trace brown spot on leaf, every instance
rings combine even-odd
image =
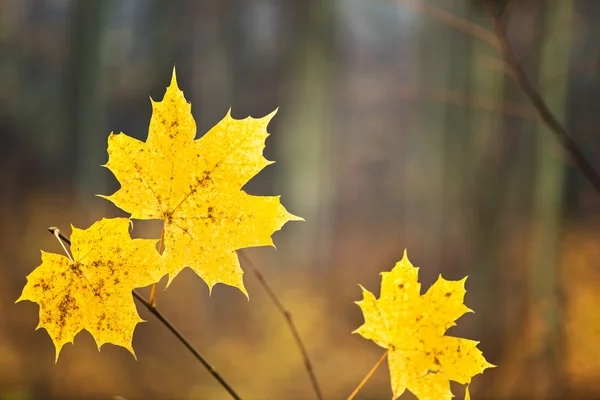
[[[102,325],[104,322],[106,318],[106,314],[104,313],[102,313],[99,317],[98,321],[97,322],[97,328],[98,330],[102,330]]]
[[[211,180],[211,172],[209,171],[204,171],[203,174],[202,178],[198,178],[197,176],[197,181],[199,186],[204,187],[208,186]]]
[[[82,273],[79,262],[74,262],[74,263],[70,265],[70,268],[73,273],[78,276],[81,276],[82,274]]]

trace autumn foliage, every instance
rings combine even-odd
[[[354,332],[387,349],[393,395],[394,400],[408,389],[420,399],[452,399],[449,379],[464,384],[469,384],[473,376],[494,365],[487,362],[477,347],[478,342],[471,340],[444,336],[447,329],[455,325],[454,321],[466,313],[472,311],[463,304],[465,292],[464,283],[466,278],[460,281],[448,281],[440,276],[424,295],[420,296],[421,286],[418,280],[418,268],[413,267],[405,253],[404,257],[391,271],[382,273],[381,294],[379,299],[363,287],[363,300],[357,302],[364,315],[365,323]]]
[[[42,263],[27,278],[27,283],[18,301],[27,300],[38,303],[40,307],[38,328],[46,329],[56,348],[56,361],[63,346],[84,329],[91,333],[99,348],[106,343],[122,346],[135,355],[132,345],[134,329],[140,320],[131,291],[156,283],[165,275],[169,277],[167,286],[185,267],[189,267],[205,281],[210,289],[218,283],[234,286],[248,296],[236,250],[249,247],[273,245],[271,235],[289,221],[303,219],[289,213],[280,202],[279,196],[252,196],[240,189],[271,162],[263,157],[268,124],[275,112],[258,119],[235,120],[229,113],[205,135],[196,140],[196,128],[190,105],[179,88],[174,73],[162,102],[152,102],[153,112],[147,140],[143,142],[123,134],[110,135],[108,141],[109,160],[105,166],[113,172],[122,186],[115,194],[103,196],[138,220],[158,219],[164,222],[161,238],[131,239],[129,232],[131,220],[126,218],[102,219],[86,229],[72,228],[72,257],[42,252]],[[381,295],[378,299],[363,287],[364,300],[358,302],[366,322],[354,332],[387,349],[393,398],[399,397],[407,389],[422,400],[449,400],[452,396],[449,380],[468,385],[473,376],[493,366],[485,360],[475,341],[445,336],[446,330],[455,324],[455,320],[471,310],[464,305],[465,280],[449,281],[441,278],[422,296],[417,269],[411,265],[406,256],[389,272],[382,273]]]
[[[162,219],[164,223],[165,258],[169,276],[169,284],[184,267],[190,267],[212,288],[217,282],[237,287],[247,295],[238,258],[234,250],[248,247],[273,245],[271,234],[282,227],[287,221],[302,219],[287,212],[277,197],[252,196],[239,189],[271,162],[265,159],[262,154],[267,136],[266,128],[274,113],[258,119],[235,120],[229,114],[205,135],[195,141],[196,125],[191,113],[191,105],[186,101],[174,74],[162,102],[152,102],[153,110],[147,142],[141,142],[124,134],[110,135],[108,141],[109,162],[105,165],[115,174],[122,186],[115,194],[105,197],[136,219]]]

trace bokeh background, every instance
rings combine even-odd
[[[69,235],[71,223],[84,229],[103,216],[126,216],[109,202],[93,195],[115,192],[119,184],[105,167],[107,137],[112,130],[145,140],[151,112],[150,99],[161,100],[175,64],[180,85],[190,103],[201,136],[232,108],[233,117],[260,117],[280,107],[270,126],[265,155],[277,163],[265,169],[245,187],[252,195],[280,194],[288,210],[307,219],[305,223],[290,223],[273,236],[277,247],[246,251],[295,318],[326,399],[345,399],[384,352],[381,348],[351,332],[364,321],[355,301],[361,298],[358,282],[378,294],[381,271],[390,270],[407,248],[425,289],[441,274],[448,279],[468,277],[466,303],[476,313],[463,316],[449,334],[478,340],[487,360],[499,366],[473,378],[471,389],[473,399],[600,399],[600,243],[600,197],[584,179],[518,87],[494,43],[487,16],[478,0],[258,0],[148,1],[1,0],[0,9],[0,400],[65,399],[227,399],[227,394],[153,316],[140,307],[140,314],[149,321],[135,329],[136,362],[126,350],[106,344],[99,354],[89,333],[81,333],[54,364],[54,347],[44,330],[36,331],[38,306],[29,302],[14,304],[29,274],[40,262],[40,250],[62,253],[61,247],[45,228],[56,225]],[[201,279],[186,269],[167,291],[158,290],[158,306],[245,399],[314,399],[300,354],[282,317],[249,270],[245,276],[250,302],[237,290],[218,284],[211,297]],[[600,2],[593,0],[512,0],[507,8],[507,30],[517,57],[558,118],[564,122],[596,169],[600,171],[599,111],[600,107]],[[382,365],[360,393],[358,399],[388,399],[391,395],[387,365]],[[158,239],[161,223],[135,222],[134,235]],[[453,392],[461,399],[465,388],[453,384]]]

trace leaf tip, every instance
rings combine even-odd
[[[172,72],[172,76],[170,84],[170,87],[174,87],[172,88],[178,89],[177,79],[176,74],[176,68],[174,64]]]
[[[288,213],[288,217],[290,221],[296,221],[305,222],[305,219],[302,217],[294,215],[295,214]]]
[[[248,302],[249,302],[249,295],[247,291],[243,285],[240,289],[242,292],[246,297]]]
[[[266,122],[266,125],[268,125],[268,124],[277,113],[278,113],[279,107],[276,107],[273,111],[266,115],[262,118],[260,118]]]
[[[134,358],[136,362],[137,360],[137,356],[132,346],[130,345],[128,346],[124,346],[132,355]]]
[[[22,301],[26,301],[29,300],[25,295],[25,289],[24,287],[23,291],[20,296],[16,299],[14,304],[18,303]]]
[[[63,344],[55,342],[55,365],[56,365],[63,346]],[[52,339],[53,341],[55,340],[53,339]]]
[[[177,273],[172,273],[171,271],[168,275],[168,279],[164,290],[166,291],[167,289],[170,285],[177,275]]]

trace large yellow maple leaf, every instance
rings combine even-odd
[[[64,344],[71,342],[80,331],[86,329],[94,338],[99,350],[103,344],[110,343],[124,347],[135,356],[132,346],[132,338],[136,325],[143,321],[137,312],[132,293],[135,288],[147,286],[159,280],[165,274],[164,261],[156,249],[156,240],[140,239],[131,239],[128,230],[131,221],[126,218],[104,219],[83,230],[72,227],[71,246],[73,261],[65,256],[42,251],[42,264],[27,276],[27,282],[18,301],[28,300],[39,304],[39,323],[36,329],[45,328],[56,347],[56,361]]]
[[[162,102],[152,102],[153,111],[146,143],[123,134],[110,134],[108,147],[109,161],[105,166],[111,170],[121,184],[121,188],[111,196],[103,196],[136,219],[162,219],[164,223],[164,241],[169,279],[167,286],[181,270],[187,266],[194,270],[208,285],[210,290],[217,282],[237,287],[247,295],[236,250],[247,247],[273,245],[271,235],[289,220],[303,220],[287,212],[280,202],[278,196],[252,196],[240,189],[270,162],[261,155],[268,135],[266,128],[275,112],[258,119],[249,117],[243,120],[235,120],[229,113],[205,135],[196,140],[196,125],[191,112],[191,106],[177,86],[175,70]]]
[[[448,281],[440,277],[422,297],[418,280],[418,269],[412,266],[405,253],[403,259],[389,272],[382,272],[381,294],[379,300],[370,292],[361,286],[364,298],[357,303],[363,312],[365,323],[353,332],[373,341],[380,346],[388,349],[388,359],[394,400],[408,389],[421,400],[450,400],[453,396],[450,390],[449,379],[467,385],[473,376],[493,366],[485,360],[481,351],[475,347],[480,342],[459,338],[444,336],[447,329],[455,325],[454,321],[467,312],[473,312],[463,304],[465,292],[464,285],[465,279],[458,281]]]

